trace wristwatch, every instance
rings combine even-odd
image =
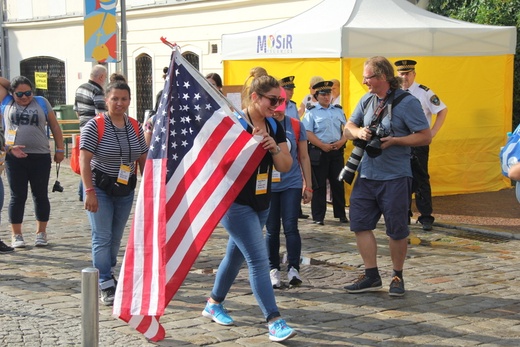
[[[270,150],[270,152],[273,156],[279,154],[281,151],[280,147],[277,145],[276,148],[276,152],[271,152]]]

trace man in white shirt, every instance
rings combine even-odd
[[[415,82],[416,73],[415,68],[417,62],[413,60],[400,60],[395,63],[398,74],[403,80],[401,89],[406,90],[419,100],[431,128],[432,141],[444,123],[448,110],[446,106],[432,90],[425,86]],[[413,184],[413,191],[415,195],[416,206],[420,214],[418,220],[422,225],[423,230],[428,231],[432,230],[432,225],[434,221],[432,214],[433,209],[432,204],[431,189],[428,170],[429,146],[421,146],[419,147],[412,147],[412,162]],[[436,115],[435,121],[432,127],[432,114]]]

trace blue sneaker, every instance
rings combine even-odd
[[[277,342],[284,341],[296,335],[296,331],[287,325],[285,320],[279,319],[269,325],[269,340]]]
[[[218,324],[226,326],[233,325],[234,323],[233,319],[227,314],[227,311],[222,304],[213,304],[208,301],[205,308],[202,312],[202,316],[206,317],[211,319]]]

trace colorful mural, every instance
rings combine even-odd
[[[116,12],[117,0],[85,0],[84,34],[85,50],[85,61],[97,62],[101,63],[110,62],[117,62],[117,29]]]

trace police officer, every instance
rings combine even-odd
[[[448,111],[446,106],[432,90],[425,86],[416,82],[415,79],[416,74],[415,69],[417,62],[413,60],[400,60],[395,63],[398,74],[403,80],[402,85],[402,89],[406,90],[419,100],[431,128],[432,139],[434,138],[444,123]],[[415,198],[416,206],[420,214],[418,220],[422,225],[423,230],[427,231],[432,230],[432,225],[434,221],[432,214],[433,209],[432,204],[430,177],[428,172],[429,146],[422,146],[418,147],[412,147],[412,164],[413,184],[412,189],[415,194]],[[432,114],[436,114],[435,122],[432,127]],[[412,215],[410,209],[410,216]]]
[[[322,81],[313,85],[314,97],[318,100],[318,104],[309,106],[305,111],[302,122],[306,129],[309,142],[309,153],[311,160],[314,190],[311,205],[312,217],[314,222],[319,225],[323,225],[326,212],[327,179],[329,181],[333,207],[334,217],[339,219],[343,224],[348,222],[345,211],[345,195],[343,182],[339,182],[337,178],[344,165],[344,149],[347,138],[343,133],[343,129],[346,123],[346,118],[341,106],[331,105],[331,97],[332,81]]]
[[[285,99],[286,106],[285,115],[295,119],[299,119],[298,110],[296,103],[292,99],[294,92],[295,85],[294,82],[295,76],[287,76],[279,81],[281,87],[285,89],[286,95],[286,101]]]

